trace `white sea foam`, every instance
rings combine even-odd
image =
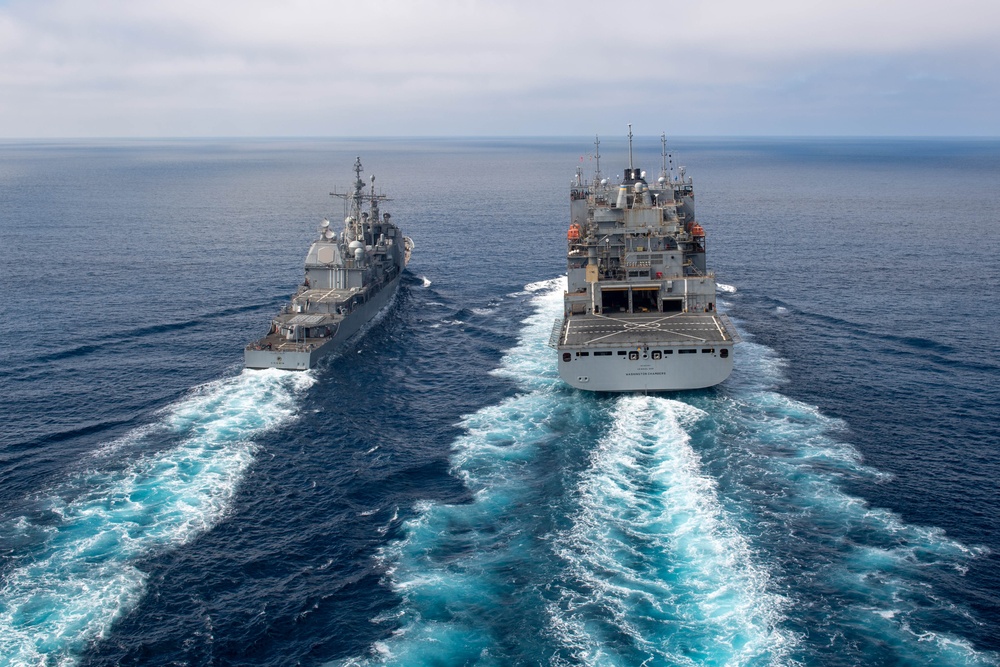
[[[717,283],[716,287],[718,292],[729,293],[733,293],[737,292],[737,288],[735,286],[721,283]]]
[[[733,494],[766,519],[760,526],[773,526],[778,534],[763,537],[765,542],[779,541],[803,555],[818,547],[818,553],[803,557],[796,575],[796,590],[789,595],[813,599],[807,606],[797,608],[794,598],[787,614],[809,630],[813,641],[851,661],[873,660],[869,652],[886,651],[899,664],[996,664],[996,656],[975,651],[969,642],[940,630],[937,614],[966,615],[951,603],[935,599],[925,573],[936,568],[961,574],[968,559],[984,554],[985,550],[963,546],[937,528],[908,524],[892,512],[845,491],[844,480],[888,481],[892,476],[864,464],[860,451],[840,438],[849,433],[844,422],[826,416],[816,407],[774,391],[782,376],[785,363],[766,347],[745,343],[739,347],[736,370],[727,385],[733,399],[718,405],[713,418],[728,425],[733,436],[727,439],[725,455],[731,462]],[[824,653],[818,652],[810,660],[822,663]],[[813,587],[821,592],[819,603],[814,599]],[[763,493],[759,482],[763,476],[768,480]]]
[[[421,276],[422,286],[425,288],[430,287],[432,283],[432,281],[425,276]]]
[[[368,654],[336,663],[340,665],[390,664],[394,665],[449,664],[500,664],[489,658],[492,638],[485,634],[475,611],[483,602],[483,595],[497,586],[491,577],[492,559],[509,552],[511,542],[524,537],[494,530],[498,517],[511,515],[524,492],[523,469],[537,454],[540,446],[554,437],[548,421],[560,413],[561,396],[553,391],[557,386],[553,354],[545,345],[553,320],[560,312],[564,278],[528,285],[525,294],[532,294],[536,312],[526,320],[517,345],[504,356],[498,372],[521,384],[527,391],[465,417],[462,424],[466,433],[453,444],[452,473],[464,481],[475,498],[471,505],[417,504],[417,516],[404,524],[405,538],[387,545],[378,556],[387,581],[404,601],[400,615],[377,619],[402,626],[389,637],[373,646]],[[435,549],[455,541],[468,541],[469,558],[435,557]]]
[[[537,292],[541,292],[552,293],[557,287],[562,286],[564,290],[565,288],[566,277],[565,276],[557,278],[544,280],[531,283],[525,286],[525,291],[530,293]]]
[[[10,527],[33,535],[30,552],[21,556],[7,573],[0,594],[0,653],[6,665],[75,664],[78,655],[92,641],[105,636],[113,622],[142,599],[146,576],[134,566],[135,560],[179,546],[214,526],[227,512],[236,488],[254,457],[253,437],[293,416],[296,395],[314,381],[312,374],[277,371],[244,371],[240,376],[203,385],[165,411],[154,429],[145,427],[103,449],[122,457],[133,451],[137,458],[113,469],[99,465],[78,474],[61,489],[54,489],[45,509],[57,520],[38,525],[16,520]],[[142,439],[152,433],[165,434],[177,444],[148,455],[142,455]]]
[[[702,473],[683,426],[702,416],[696,408],[664,399],[626,397],[618,401],[620,417],[597,446],[588,472],[575,493],[580,502],[570,530],[547,537],[549,547],[531,567],[566,582],[549,610],[548,644],[562,653],[551,658],[551,664],[632,664],[597,627],[606,622],[651,656],[680,658],[685,654],[679,643],[702,643],[706,656],[725,655],[731,665],[766,656],[777,659],[792,641],[776,629],[783,600],[767,590],[768,577],[720,506],[711,478]],[[566,418],[585,430],[597,402],[568,400],[546,340],[561,309],[565,278],[527,286],[537,311],[524,321],[520,338],[495,372],[521,384],[523,393],[467,416],[462,425],[466,433],[453,444],[452,471],[472,491],[474,503],[463,505],[421,504],[417,516],[404,525],[405,538],[387,546],[380,555],[388,582],[403,600],[402,615],[385,619],[402,627],[368,653],[340,664],[503,664],[478,610],[495,604],[508,583],[497,575],[537,542],[525,529],[534,466],[548,446],[560,447]],[[517,595],[534,596],[560,587],[548,579],[528,586]],[[670,646],[672,632],[680,635]]]
[[[693,397],[706,411],[667,398],[628,396],[610,400],[570,392],[558,379],[554,353],[545,345],[554,320],[561,312],[564,278],[527,286],[536,312],[524,321],[520,338],[495,372],[516,382],[522,393],[468,416],[462,423],[465,433],[453,443],[452,472],[466,483],[474,502],[456,505],[422,503],[403,527],[404,538],[385,546],[380,555],[386,581],[402,599],[398,614],[374,618],[395,628],[367,654],[340,664],[501,664],[536,659],[555,665],[714,664],[739,665],[821,663],[830,650],[863,663],[870,648],[915,664],[983,664],[991,661],[960,639],[926,627],[911,570],[958,564],[969,552],[936,529],[914,527],[842,490],[844,477],[881,479],[880,473],[865,466],[856,449],[838,439],[845,425],[775,391],[784,380],[785,361],[768,348],[749,342],[740,345],[736,370],[719,395]],[[551,483],[552,452],[593,442],[586,467],[567,492],[551,499],[559,508],[539,506],[537,479]],[[557,512],[541,522],[570,525],[532,534],[532,517]],[[590,424],[608,421],[601,414],[612,405],[611,427],[589,435]],[[536,625],[520,625],[509,617],[535,613]],[[810,585],[819,590],[819,601],[801,602]],[[795,578],[779,568],[773,561],[794,562]],[[824,560],[813,563],[816,544],[824,551]],[[766,552],[773,543],[782,545],[777,554]],[[808,628],[808,634],[797,635],[790,627]]]
[[[559,383],[555,355],[547,344],[555,319],[561,316],[562,312],[563,293],[566,287],[565,277],[529,284],[525,290],[536,295],[531,299],[536,311],[523,322],[523,327],[517,343],[503,358],[500,366],[492,373],[514,380],[526,388],[532,388],[537,390],[554,388]]]
[[[661,398],[629,396],[616,401],[614,424],[592,452],[590,466],[579,485],[580,510],[572,517],[572,528],[553,537],[554,549],[568,565],[568,581],[557,600],[550,603],[551,629],[578,662],[586,664],[690,664],[779,664],[794,644],[794,637],[778,628],[786,601],[768,589],[769,576],[718,501],[715,481],[701,471],[700,459],[691,447],[685,427],[705,414],[685,403]],[[609,638],[622,637],[615,647]]]

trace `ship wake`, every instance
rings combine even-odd
[[[575,491],[580,507],[572,518],[572,526],[553,539],[554,553],[566,564],[558,598],[549,605],[554,632],[571,651],[573,661],[588,664],[779,664],[796,638],[780,628],[785,600],[768,590],[769,572],[757,562],[747,542],[719,501],[716,481],[703,472],[699,455],[692,449],[687,429],[706,415],[703,411],[681,402],[656,397],[630,396],[618,399],[612,407],[615,417],[608,432],[595,444],[589,467]]]
[[[39,493],[31,513],[2,522],[3,549],[10,554],[0,587],[0,653],[10,665],[74,664],[89,645],[106,637],[113,623],[142,600],[147,577],[136,562],[190,542],[225,518],[237,487],[255,458],[253,438],[296,415],[297,397],[315,381],[311,374],[279,371],[244,371],[241,375],[198,387],[187,397],[165,409],[157,421],[101,448],[80,466],[80,471],[58,488]]]
[[[785,363],[767,348],[748,341],[739,347],[736,372],[723,387],[671,397],[628,395],[605,396],[571,390],[558,380],[553,351],[545,345],[552,321],[561,312],[564,280],[530,285],[524,294],[536,308],[495,373],[515,381],[520,393],[465,417],[462,435],[452,444],[451,473],[463,480],[474,498],[469,504],[424,504],[380,554],[386,583],[400,598],[397,608],[373,619],[386,633],[366,654],[338,662],[342,665],[523,664],[663,665],[674,664],[764,665],[827,664],[993,664],[993,656],[979,653],[955,631],[969,617],[934,587],[942,578],[961,575],[969,559],[979,555],[935,529],[915,527],[845,491],[848,482],[879,483],[885,476],[863,464],[855,448],[839,440],[844,425],[778,392]]]
[[[562,306],[563,280],[527,286],[537,310],[526,322],[518,345],[509,352],[496,373],[518,381],[523,393],[470,415],[464,422],[465,435],[453,444],[452,470],[473,492],[474,502],[464,505],[426,505],[404,528],[405,538],[387,546],[382,553],[387,580],[403,601],[398,613],[373,619],[395,629],[368,654],[339,664],[509,664],[547,661],[553,664],[633,664],[694,654],[735,664],[780,656],[792,640],[775,627],[781,616],[782,598],[767,592],[767,575],[718,501],[712,481],[700,471],[698,457],[687,443],[686,425],[701,418],[701,410],[667,399],[626,396],[602,400],[567,389],[558,379],[552,352],[545,344],[551,322]],[[595,448],[594,433],[604,433]]]

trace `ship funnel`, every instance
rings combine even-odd
[[[619,188],[618,196],[616,206],[621,209],[626,208],[627,206],[628,186],[625,184],[621,184]]]
[[[652,205],[651,195],[648,186],[642,182],[637,182],[635,185],[635,190],[637,194],[637,199],[641,201],[643,205],[648,206]]]

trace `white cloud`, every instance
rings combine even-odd
[[[1000,133],[1000,122],[983,105],[996,103],[1000,2],[955,0],[946,6],[924,0],[868,2],[819,0],[743,2],[729,0],[625,6],[590,1],[552,2],[453,0],[374,0],[364,3],[234,1],[16,0],[0,7],[0,136],[402,134],[586,133],[642,116],[658,128],[669,114],[680,133],[880,133],[903,127],[913,133]]]

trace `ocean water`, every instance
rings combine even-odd
[[[591,395],[561,384],[547,336],[560,310],[570,180],[577,165],[593,170],[590,139],[534,139],[90,141],[0,142],[0,407],[0,665],[996,665],[1000,661],[1000,461],[997,331],[1000,324],[1000,140],[676,139],[669,145],[695,181],[699,214],[720,286],[719,303],[743,333],[732,378],[708,391],[656,395]],[[300,279],[302,261],[319,219],[342,215],[329,191],[348,185],[356,154],[393,200],[386,207],[417,245],[396,301],[353,345],[309,374],[242,370],[242,344],[260,334]],[[602,170],[620,174],[627,156],[623,139],[602,138]],[[659,140],[637,139],[636,161],[653,174],[660,168]]]

